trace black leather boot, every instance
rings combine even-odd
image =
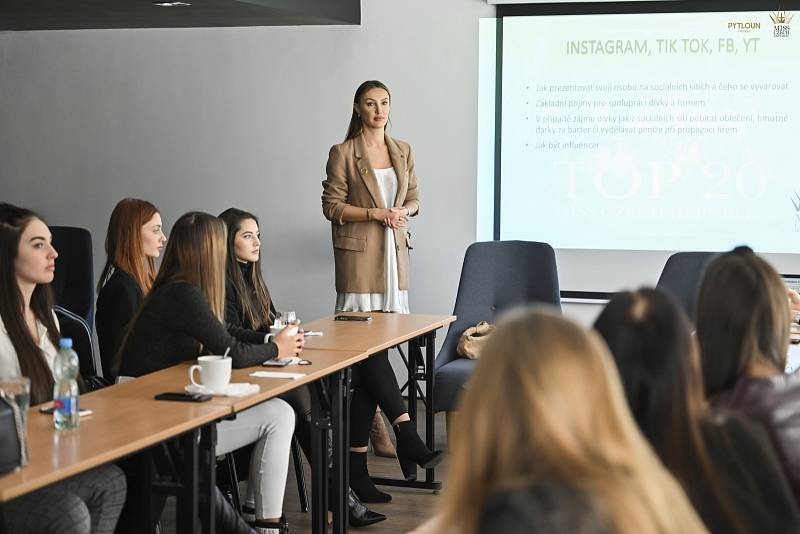
[[[392,498],[390,494],[378,490],[371,480],[367,468],[367,452],[360,452],[350,451],[350,486],[362,502],[367,503],[379,503],[390,502]]]
[[[350,487],[348,495],[349,525],[354,528],[368,526],[385,520],[386,516],[371,510],[359,500],[354,491]]]
[[[397,456],[404,476],[407,481],[417,480],[417,471],[416,466],[426,469],[434,467],[440,463],[444,458],[444,451],[438,450],[433,451],[429,450],[418,434],[414,422],[410,421],[404,421],[393,425],[397,440]]]
[[[278,523],[258,522],[254,525],[254,529],[257,534],[290,534],[288,522],[285,516],[282,515]]]
[[[216,529],[219,534],[256,534],[256,532],[229,503],[218,488],[215,488],[215,504]]]

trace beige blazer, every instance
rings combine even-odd
[[[344,223],[341,219],[343,211],[347,205],[365,208],[385,208],[378,182],[372,166],[367,157],[363,135],[331,147],[326,167],[327,178],[323,183],[322,206],[324,215],[332,224],[332,236],[335,264],[335,279],[336,291],[342,293],[381,293],[386,290],[385,283],[386,279],[384,253],[386,242],[384,233],[385,229],[378,221],[368,221]],[[414,170],[414,161],[409,144],[384,135],[393,167],[398,179],[397,193],[393,207],[407,207],[412,217],[419,212],[418,183]],[[406,291],[409,286],[409,259],[408,250],[412,248],[406,228],[394,229],[398,264],[399,288]]]

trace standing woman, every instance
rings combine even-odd
[[[53,279],[57,254],[51,243],[51,234],[46,224],[32,211],[0,202],[0,377],[25,376],[30,380],[32,406],[52,400],[54,381],[52,372],[59,339],[59,325],[53,312],[50,285]],[[121,470],[112,463],[88,471],[11,501],[3,505],[6,532],[25,532],[71,534],[111,534],[114,530],[125,500],[126,480]]]
[[[408,143],[391,138],[385,131],[390,109],[389,89],[380,81],[366,81],[359,86],[354,97],[353,110],[345,141],[331,148],[326,168],[327,178],[323,183],[323,214],[331,221],[335,263],[336,311],[376,311],[408,313],[409,263],[408,218],[419,213],[417,182],[411,148]]]
[[[119,354],[121,375],[136,377],[193,359],[202,354],[222,354],[229,352],[234,369],[255,366],[274,356],[274,347],[263,344],[251,344],[239,341],[230,335],[223,323],[225,299],[226,226],[223,221],[206,213],[191,212],[181,216],[174,225],[161,267],[151,289],[130,326]],[[238,413],[236,419],[219,423],[216,455],[222,455],[250,444],[255,444],[250,465],[246,503],[251,504],[255,511],[255,530],[261,534],[284,534],[289,528],[281,519],[291,439],[294,429],[294,412],[284,401],[275,398]],[[290,355],[296,354],[302,348],[302,330],[294,340],[295,345]]]
[[[385,131],[390,109],[390,92],[380,81],[365,81],[355,92],[352,114],[345,141],[331,148],[326,168],[327,177],[323,184],[322,206],[324,216],[331,221],[335,265],[336,311],[385,312],[408,313],[409,259],[408,218],[419,212],[417,180],[410,145],[389,136]],[[430,451],[419,438],[406,410],[387,354],[385,350],[355,367],[354,411],[357,406],[371,407],[380,406],[392,422],[398,440],[397,455],[407,480],[416,479],[416,465],[427,468],[437,465],[442,459],[442,451]],[[367,502],[386,502],[392,497],[376,489],[369,479],[366,463],[368,435],[351,428],[351,485],[361,499]],[[362,414],[352,413],[353,419],[359,420]],[[358,395],[367,397],[362,403]]]
[[[149,292],[157,273],[156,259],[160,254],[166,240],[160,214],[154,205],[147,201],[133,198],[127,198],[120,201],[113,210],[108,226],[105,244],[107,260],[98,283],[97,309],[95,318],[104,377],[113,382],[115,378],[112,365],[126,329],[132,320],[145,295]]]

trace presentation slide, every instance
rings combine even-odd
[[[800,16],[774,11],[760,12],[631,14],[507,17],[503,18],[500,238],[548,242],[557,249],[626,250],[723,250],[746,243],[759,252],[800,253],[800,142],[798,114],[800,103]]]

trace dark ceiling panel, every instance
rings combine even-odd
[[[182,0],[191,5],[178,7],[164,7],[154,4],[153,0],[0,0],[0,30],[52,30],[75,29],[218,27],[243,26],[277,26],[355,24],[360,24],[360,0]]]

